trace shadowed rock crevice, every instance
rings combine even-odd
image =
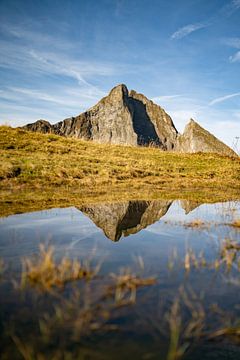
[[[144,213],[148,207],[148,203],[145,201],[138,201],[140,202],[134,201],[130,201],[127,208],[126,212],[124,216],[118,224],[116,230],[115,242],[116,241],[118,241],[121,237],[122,235],[126,236],[132,232],[130,231],[134,229],[141,223],[141,219]]]
[[[128,103],[132,116],[133,128],[135,132],[137,135],[137,144],[140,145],[145,145],[154,144],[155,146],[159,146],[163,147],[163,146],[157,134],[154,126],[152,123],[150,118],[147,113],[146,109],[146,105],[144,104],[139,100],[129,97],[128,99]]]
[[[161,145],[162,149],[170,151],[174,149],[177,139],[178,133],[176,129],[170,116],[158,105],[154,103],[145,96],[133,90],[131,90],[129,94],[130,99],[134,99],[134,100],[143,104],[147,115],[151,122],[154,128],[159,140],[158,140]],[[138,117],[136,117],[136,122],[138,122]]]

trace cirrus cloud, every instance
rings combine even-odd
[[[196,31],[203,28],[207,27],[207,24],[204,24],[198,23],[196,24],[190,24],[183,27],[179,29],[171,35],[171,39],[176,40],[183,38]]]
[[[229,57],[229,60],[231,63],[240,62],[240,51],[237,52],[233,55]]]

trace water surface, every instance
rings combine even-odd
[[[92,359],[163,359],[170,358],[169,352],[171,333],[170,319],[174,303],[178,302],[181,321],[179,345],[187,348],[182,358],[191,359],[216,359],[234,359],[240,358],[240,351],[236,337],[218,337],[211,340],[205,336],[227,325],[224,316],[229,320],[228,325],[240,318],[239,309],[239,288],[240,284],[237,252],[230,269],[221,258],[221,250],[224,242],[240,242],[240,229],[230,225],[240,217],[240,202],[231,202],[212,204],[201,204],[184,200],[178,201],[155,200],[153,201],[132,201],[116,203],[91,204],[78,208],[55,209],[11,216],[0,219],[0,253],[6,267],[1,286],[1,311],[2,325],[1,330],[4,341],[4,351],[9,354],[13,351],[14,357],[21,358],[18,344],[5,332],[17,333],[19,337],[47,359],[52,358],[52,351],[69,352],[73,358]],[[127,268],[144,278],[154,276],[157,280],[153,286],[140,287],[137,291],[135,303],[117,307],[106,322],[111,327],[84,333],[76,339],[68,328],[61,346],[59,344],[58,326],[45,342],[36,340],[33,345],[29,330],[36,331],[35,339],[43,335],[36,324],[49,311],[48,319],[53,317],[58,301],[34,288],[27,290],[25,295],[11,287],[11,279],[20,280],[23,257],[30,257],[39,254],[39,244],[54,246],[57,261],[66,256],[72,259],[90,259],[93,264],[102,263],[99,277],[88,290],[92,295],[100,285],[107,285],[110,272],[117,274]],[[202,339],[184,335],[195,311],[204,311],[205,316]],[[61,290],[61,298],[72,299],[74,290],[87,291],[79,281]],[[192,263],[189,270],[186,262],[186,253],[193,253],[198,263],[197,269]],[[219,269],[213,268],[217,259],[221,264]],[[62,323],[59,327],[59,332],[67,330]],[[13,343],[17,350],[12,351]]]

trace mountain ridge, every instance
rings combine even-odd
[[[132,90],[128,91],[127,85],[121,84],[114,87],[107,96],[103,97],[99,102],[84,112],[74,117],[71,117],[52,125],[47,120],[39,120],[34,123],[23,126],[23,129],[45,133],[53,133],[59,135],[72,137],[104,143],[138,146],[147,146],[152,145],[158,147],[162,150],[184,152],[213,152],[231,156],[237,155],[233,150],[222,142],[209,132],[200,126],[195,120],[191,119],[181,135],[177,130],[172,119],[161,106],[158,105],[144,95]]]

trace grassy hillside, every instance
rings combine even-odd
[[[0,216],[18,212],[35,210],[59,206],[80,205],[88,202],[99,201],[148,198],[152,199],[162,197],[170,199],[179,198],[209,202],[240,198],[240,158],[232,158],[211,154],[184,154],[163,152],[155,148],[151,148],[105,145],[52,135],[45,135],[4,126],[0,128],[0,154],[1,158],[0,167]]]

